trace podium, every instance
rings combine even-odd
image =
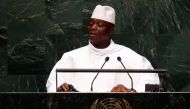
[[[165,69],[56,69],[56,87],[57,89],[58,78],[57,74],[60,73],[65,73],[63,72],[68,73],[90,73],[88,72],[93,73],[99,73],[97,72],[102,73],[158,73],[159,75],[160,80],[165,80],[166,82],[166,84],[167,84],[167,76],[168,78],[167,70]],[[168,85],[166,85],[164,86],[161,82],[160,85],[150,84],[146,84],[145,87],[145,91],[150,92],[165,92],[167,90],[167,86]]]
[[[190,107],[190,93],[163,93],[165,92],[159,93],[49,93],[43,92],[45,93],[0,93],[0,108],[3,109],[189,109]],[[127,107],[129,108],[124,108]]]

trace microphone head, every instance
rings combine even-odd
[[[119,61],[121,61],[121,57],[118,56],[117,59]]]
[[[109,59],[109,57],[106,57],[105,60],[106,63]]]

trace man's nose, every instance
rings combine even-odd
[[[97,29],[97,24],[95,22],[91,27],[91,29]]]

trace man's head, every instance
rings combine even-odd
[[[111,34],[112,34],[114,30],[115,18],[115,11],[112,7],[108,6],[105,6],[97,5],[93,12],[93,14],[92,14],[90,22],[88,26],[89,39],[90,41],[95,47],[100,48],[106,48],[110,43],[111,38]]]

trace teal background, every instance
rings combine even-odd
[[[188,0],[1,0],[0,3],[0,92],[42,92],[46,91],[45,84],[50,71],[54,65],[61,57],[63,53],[88,44],[87,33],[87,25],[92,11],[97,4],[108,5],[112,6],[115,8],[117,16],[116,21],[115,31],[112,39],[117,43],[122,44],[130,48],[149,59],[154,67],[158,69],[167,69],[169,74],[168,82],[169,82],[168,90],[183,91],[185,92],[190,91],[190,52],[189,48],[190,44],[190,1]]]

